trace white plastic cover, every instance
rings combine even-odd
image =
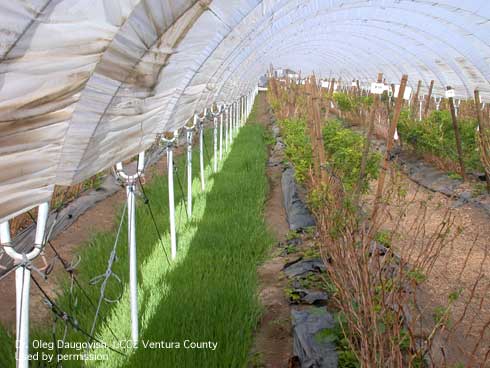
[[[271,64],[346,81],[358,78],[363,85],[374,80],[379,71],[383,72],[388,82],[397,83],[403,73],[409,74],[409,83],[414,88],[421,79],[424,93],[432,78],[436,81],[435,94],[442,95],[447,85],[454,87],[457,97],[471,97],[474,89],[480,88],[483,100],[490,100],[490,21],[490,2],[483,0],[447,1],[399,0],[158,0],[0,0],[0,222],[50,198],[54,184],[69,185],[80,181],[151,146],[157,133],[178,129],[197,111],[215,101],[231,102],[250,91]]]

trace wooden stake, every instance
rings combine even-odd
[[[372,134],[373,136],[375,121],[375,117],[378,106],[380,99],[380,95],[375,95],[371,112],[369,119],[369,123],[368,128],[366,135],[366,139],[361,160],[361,164],[357,186],[354,195],[354,201],[357,206],[362,188],[364,182],[366,169],[369,153]],[[381,83],[383,79],[383,73],[378,73],[377,80],[378,83]]]
[[[430,105],[432,95],[434,84],[434,80],[431,80],[426,102],[423,117],[425,118],[427,117]]]
[[[327,184],[326,168],[326,164],[324,144],[323,140],[321,119],[320,108],[320,98],[318,88],[315,84],[313,87],[314,91],[312,95],[313,124],[315,128],[316,141],[316,145],[317,154],[319,161],[319,167],[321,184]]]
[[[484,122],[482,114],[480,98],[479,91],[475,89],[474,93],[475,101],[475,105],[479,130],[480,139],[482,143],[480,148],[484,151],[479,154],[486,158],[490,158],[490,147],[485,146],[487,134],[485,126],[484,128]],[[490,168],[484,163],[485,176],[487,187],[487,192],[490,193]]]
[[[386,147],[386,151],[384,159],[381,168],[379,176],[377,190],[371,219],[373,220],[376,218],[377,212],[379,208],[380,201],[382,197],[384,189],[384,184],[386,177],[388,169],[388,164],[390,160],[392,147],[394,142],[394,136],[397,126],[401,112],[404,101],[403,99],[408,79],[408,75],[403,75],[401,81],[398,95],[396,100],[394,114],[389,128]]]
[[[455,135],[456,145],[460,167],[460,173],[464,181],[465,179],[466,181],[466,174],[464,164],[462,147],[461,138],[456,116],[453,97],[449,97],[448,99],[452,120],[453,127]],[[447,90],[451,90],[451,86],[450,88],[448,85]]]
[[[419,102],[418,99],[422,82],[420,79],[418,82],[416,93],[413,97],[412,108],[412,117],[416,115],[417,111],[417,107],[419,106]]]

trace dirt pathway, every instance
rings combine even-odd
[[[429,334],[434,322],[434,316],[437,309],[448,305],[449,295],[455,292],[462,292],[461,296],[452,307],[449,329],[454,331],[444,333],[442,337],[436,339],[433,351],[441,366],[451,366],[461,362],[466,367],[479,367],[478,360],[471,361],[470,357],[481,332],[483,333],[480,345],[476,350],[478,357],[483,358],[490,348],[490,332],[485,325],[490,322],[490,273],[490,259],[489,255],[490,245],[490,220],[485,211],[469,204],[455,207],[456,201],[439,193],[435,193],[421,187],[403,174],[401,184],[407,191],[407,199],[410,203],[407,214],[395,232],[401,236],[396,243],[402,253],[404,249],[425,249],[424,241],[435,232],[445,218],[447,210],[451,211],[454,221],[451,229],[462,233],[451,242],[448,242],[435,260],[433,268],[418,295],[418,301],[423,315],[422,334]],[[421,214],[420,207],[421,203],[427,203],[427,215],[423,227],[414,232],[411,226]],[[389,206],[388,211],[395,218],[396,206]],[[389,228],[394,228],[394,223],[388,220],[384,223]],[[464,314],[465,318],[460,323],[456,323]]]
[[[420,334],[424,336],[429,335],[434,324],[435,315],[444,307],[448,307],[450,294],[461,292],[461,296],[451,306],[450,321],[446,331],[435,339],[432,351],[438,367],[451,367],[461,363],[465,367],[490,367],[490,363],[482,363],[486,355],[490,353],[490,227],[490,218],[485,210],[471,203],[458,201],[443,194],[426,189],[404,174],[400,174],[397,184],[406,192],[405,202],[409,203],[406,215],[399,225],[395,222],[398,217],[396,204],[387,207],[384,227],[395,231],[399,237],[395,241],[399,254],[420,254],[427,250],[427,241],[431,235],[435,234],[449,210],[454,221],[451,227],[454,232],[462,232],[452,241],[447,241],[443,250],[433,259],[434,263],[432,270],[417,295],[419,308],[422,314]],[[420,222],[418,218],[422,215],[421,208],[426,208],[425,222],[417,229],[411,228],[412,224]],[[471,185],[465,184],[462,188],[471,192]],[[359,127],[354,127],[355,131],[363,133]],[[476,360],[470,357],[476,355]],[[373,189],[377,183],[372,184]]]
[[[257,331],[250,366],[255,367],[280,368],[287,367],[289,359],[292,355],[292,343],[290,313],[290,308],[284,290],[287,285],[287,281],[281,274],[284,264],[284,258],[279,256],[279,251],[278,247],[273,247],[269,258],[258,270],[260,281],[260,298],[264,311],[260,324]],[[281,182],[282,166],[268,166],[267,173],[270,187],[269,196],[266,204],[265,215],[267,225],[278,241],[285,241],[289,229],[283,204]],[[268,105],[264,94],[259,94],[258,99],[258,109],[257,116],[258,122],[270,129],[272,124]],[[281,161],[282,157],[274,157],[277,153],[272,152],[271,161]]]

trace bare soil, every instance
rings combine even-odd
[[[429,334],[433,326],[436,308],[448,306],[449,294],[461,290],[463,295],[451,307],[451,319],[447,331],[435,339],[432,351],[440,367],[450,367],[462,362],[465,367],[486,367],[490,364],[481,365],[480,361],[490,350],[490,331],[482,331],[490,322],[490,296],[488,292],[490,288],[490,259],[489,255],[490,243],[490,233],[489,218],[485,211],[469,204],[454,208],[456,201],[442,194],[432,192],[419,186],[403,174],[401,184],[407,191],[406,200],[411,202],[406,217],[396,231],[400,238],[395,242],[400,252],[411,247],[421,247],[421,239],[426,238],[434,233],[443,220],[445,213],[449,208],[454,218],[453,230],[461,229],[462,233],[445,247],[435,261],[433,268],[417,295],[418,305],[422,313],[421,334]],[[419,207],[421,202],[426,202],[428,213],[423,235],[409,227],[420,215]],[[388,216],[385,226],[392,229],[395,225]],[[388,206],[387,213],[393,215],[396,211],[395,206]],[[481,344],[475,346],[481,332],[483,334]],[[475,352],[479,359],[470,359]],[[463,320],[459,322],[463,315]]]
[[[258,268],[258,272],[260,280],[260,300],[264,308],[263,314],[255,336],[255,341],[252,353],[253,357],[249,366],[256,367],[279,368],[288,367],[288,362],[292,355],[292,343],[290,309],[284,290],[287,285],[287,281],[281,272],[284,265],[284,258],[279,256],[277,247],[273,247],[268,260]],[[269,195],[266,203],[265,214],[266,223],[269,229],[278,241],[285,241],[289,228],[286,218],[286,214],[283,205],[281,181],[282,168],[278,166],[267,168],[267,175],[269,182]],[[264,94],[259,94],[258,99],[258,122],[270,129],[271,120],[268,111],[268,105]]]

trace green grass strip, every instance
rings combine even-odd
[[[212,173],[212,166],[207,162],[205,192],[201,192],[198,174],[198,155],[193,156],[193,177],[194,206],[192,219],[187,221],[184,202],[176,181],[176,212],[178,228],[178,259],[168,266],[145,203],[139,202],[137,209],[137,233],[139,276],[140,335],[141,344],[138,349],[123,349],[128,356],[122,357],[106,349],[97,349],[90,352],[101,355],[108,354],[109,361],[90,362],[87,366],[106,367],[237,367],[245,365],[255,327],[260,315],[260,306],[257,296],[258,283],[256,269],[273,240],[264,225],[263,209],[267,191],[265,164],[267,156],[264,129],[257,124],[247,124],[236,137],[231,150],[224,158],[217,174]],[[114,270],[122,279],[122,301],[114,304],[104,304],[103,311],[96,333],[96,337],[110,345],[130,339],[130,325],[128,279],[127,233],[123,231]],[[79,277],[83,285],[87,285],[89,279],[104,272],[115,236],[113,232],[96,234],[91,242],[81,251],[82,262],[78,269]],[[145,187],[160,228],[164,230],[163,241],[168,253],[168,197],[166,176],[157,176]],[[78,293],[78,304],[74,306],[66,291],[57,298],[59,304],[76,317],[85,330],[89,330],[94,313],[88,302]],[[12,348],[0,350],[0,362],[10,363],[14,355],[12,337],[0,330],[0,345]],[[200,342],[211,341],[219,343],[216,349],[186,349],[183,345],[185,340]],[[53,341],[51,327],[47,326],[31,332],[31,340]],[[143,342],[180,342],[180,349],[151,349],[143,347]],[[66,341],[85,342],[85,338],[75,331],[69,329]],[[121,286],[114,281],[108,283],[107,296],[116,296]],[[184,157],[177,159],[178,174],[184,184]],[[88,286],[88,293],[97,301],[99,286]],[[212,158],[212,133],[207,131],[206,145]],[[80,367],[82,363],[74,360],[64,362],[63,367]],[[62,349],[63,354],[78,354],[84,350]],[[64,332],[61,322],[56,334],[59,340]],[[31,349],[32,353],[39,352],[55,353],[48,349]],[[108,325],[117,335],[117,340],[111,335]]]

